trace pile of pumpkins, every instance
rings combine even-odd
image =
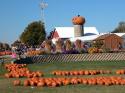
[[[39,71],[33,72],[29,70],[26,66],[28,65],[24,64],[5,64],[5,68],[7,69],[8,73],[5,73],[5,77],[8,78],[15,78],[26,77],[30,78],[35,77],[39,77],[43,76],[43,73]]]
[[[108,70],[81,70],[67,71],[62,71],[58,70],[56,71],[52,71],[52,74],[55,75],[69,76],[70,75],[91,75],[104,74],[110,74],[112,72]]]
[[[45,54],[45,51],[43,50],[31,50],[33,51],[29,51],[25,54],[28,56],[32,56]]]
[[[90,85],[107,85],[105,86],[114,85],[125,85],[125,79],[123,77],[115,76],[106,76],[108,77],[104,76],[99,76],[101,77],[86,78],[80,78],[76,77],[68,78],[39,78],[37,77],[33,78],[29,78],[25,80],[24,79],[23,86],[32,86],[43,87],[47,86],[45,87],[56,87],[60,86],[73,85],[79,84]],[[16,86],[20,86],[22,84],[20,80],[16,80],[12,83]]]

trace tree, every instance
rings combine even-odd
[[[29,45],[36,45],[40,44],[45,40],[46,36],[45,27],[44,29],[44,24],[40,21],[37,21],[30,23],[25,29],[23,33],[21,34],[20,39],[22,43]]]
[[[10,48],[9,44],[5,43],[3,43],[3,49],[5,50],[9,50]]]
[[[22,43],[18,40],[17,40],[13,42],[14,43],[10,45],[12,46],[16,46],[19,47],[21,44]]]
[[[113,31],[111,32],[114,33],[125,33],[125,22],[120,22],[117,28]]]

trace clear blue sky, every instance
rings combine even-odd
[[[86,18],[86,22],[85,26],[93,26],[97,27],[98,31],[101,32],[107,32],[111,31],[117,26],[120,21],[125,21],[125,0],[44,0],[44,2],[48,3],[48,7],[45,10],[45,15],[46,29],[48,33],[53,30],[55,26],[73,26],[71,22],[72,17],[78,14],[79,14],[85,17]],[[41,19],[40,10],[39,4],[41,0],[0,0],[0,41],[2,42],[6,42],[11,43],[16,40],[17,40],[20,35],[28,24],[33,21],[37,21]]]

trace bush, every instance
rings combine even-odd
[[[88,53],[92,54],[93,53],[99,53],[98,48],[92,47],[88,49]]]

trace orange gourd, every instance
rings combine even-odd
[[[20,80],[14,80],[13,84],[15,85],[13,86],[18,86],[22,83],[21,82]]]
[[[79,15],[74,17],[73,16],[72,23],[75,25],[83,25],[85,22],[85,18]]]

